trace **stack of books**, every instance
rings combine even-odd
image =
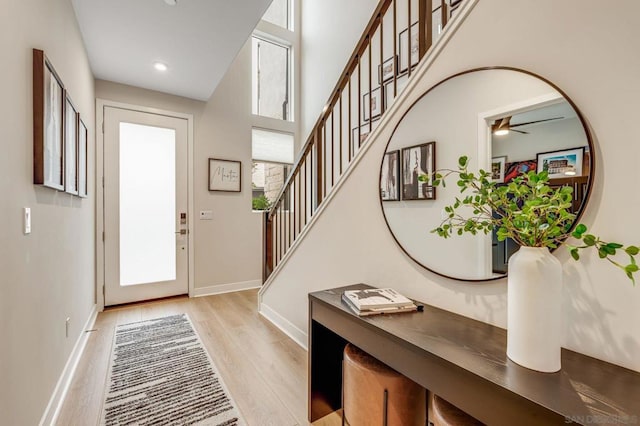
[[[381,289],[373,289],[351,290],[344,291],[342,295],[343,301],[351,308],[353,312],[360,316],[364,316],[408,312],[412,312],[418,310],[414,302],[390,288],[383,288]]]

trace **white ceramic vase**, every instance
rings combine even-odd
[[[558,372],[561,367],[561,313],[562,265],[545,247],[522,247],[509,259],[508,272],[508,302],[507,355],[511,360],[524,367],[541,372]]]

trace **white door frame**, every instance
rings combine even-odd
[[[194,289],[195,258],[194,253],[194,192],[193,176],[194,136],[194,119],[192,114],[188,114],[118,102],[96,98],[96,105],[96,241],[96,304],[99,311],[103,311],[105,303],[104,295],[105,277],[105,254],[103,237],[104,229],[104,115],[104,107],[110,107],[173,117],[187,120],[188,139],[187,155],[188,163],[187,167],[188,189],[188,277],[188,289],[189,297],[193,297]]]

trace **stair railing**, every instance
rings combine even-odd
[[[267,278],[284,257],[367,140],[368,136],[378,124],[384,113],[403,88],[415,67],[425,54],[462,0],[420,0],[381,0],[376,8],[329,99],[307,140],[271,209],[265,216],[263,239],[264,244],[263,281]],[[434,1],[442,3],[434,9]]]

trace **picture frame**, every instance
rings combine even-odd
[[[419,58],[419,33],[418,22],[414,22],[410,28],[411,39],[410,48],[410,54],[409,53],[409,29],[405,29],[399,33],[399,72],[402,73],[408,71],[408,64],[410,63],[412,68],[418,64]],[[407,59],[410,56],[410,61]]]
[[[443,12],[442,5],[436,7],[432,12],[432,44],[436,41],[442,32],[443,28]]]
[[[70,98],[69,94],[65,92],[64,121],[64,192],[74,195],[78,195],[78,125],[79,115]]]
[[[383,159],[380,176],[380,195],[382,201],[400,201],[400,193],[399,189],[400,177],[399,175],[400,171],[400,153],[398,149],[390,152],[385,153]]]
[[[356,153],[365,142],[369,135],[377,126],[379,120],[376,119],[361,125],[352,129],[351,134],[351,149],[352,157]],[[358,134],[358,129],[361,131]]]
[[[547,171],[550,179],[577,176],[582,176],[583,170],[584,147],[578,147],[574,148],[540,153],[537,154],[537,173]]]
[[[362,106],[363,122],[367,122],[371,119],[375,119],[381,116],[383,110],[383,106],[382,91],[380,86],[363,95],[363,104]],[[371,105],[369,100],[369,99],[371,99]]]
[[[61,191],[64,190],[64,122],[65,88],[61,80],[53,66],[42,50],[32,49],[33,61],[33,183]]]
[[[241,161],[229,160],[213,158],[209,158],[208,173],[209,178],[208,187],[209,191],[234,192],[241,192]]]
[[[402,170],[402,200],[432,200],[436,199],[436,189],[433,185],[433,174],[436,169],[436,164],[435,160],[436,152],[436,144],[434,140],[423,144],[402,148],[401,154]]]
[[[88,130],[82,119],[79,116],[78,121],[78,195],[82,198],[88,197]]]
[[[378,83],[381,85],[386,82],[394,78],[397,74],[397,54],[386,60],[380,65],[378,67]]]
[[[396,88],[396,92],[394,95],[394,81],[393,79],[389,81],[384,84],[384,92],[383,99],[385,110],[389,108],[393,103],[396,97],[403,91],[406,86],[408,82],[408,76],[405,74],[395,79]]]
[[[529,160],[507,163],[506,163],[505,167],[505,171],[503,183],[507,183],[511,182],[514,178],[522,174],[524,174],[530,171],[535,171],[537,168],[537,161],[533,159]]]
[[[492,158],[491,167],[492,181],[499,183],[504,183],[505,171],[506,162],[507,158],[506,156],[501,156]]]

